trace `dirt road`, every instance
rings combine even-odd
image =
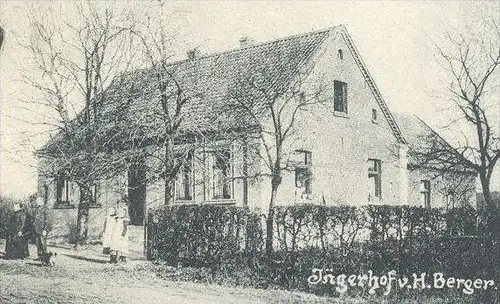
[[[0,303],[253,303],[298,302],[331,303],[331,299],[322,298],[307,294],[273,290],[264,290],[244,288],[232,288],[215,285],[186,282],[170,281],[157,277],[156,273],[152,271],[150,262],[142,260],[131,260],[125,265],[112,265],[107,263],[107,257],[89,249],[80,251],[74,251],[70,249],[56,248],[58,255],[56,267],[43,267],[31,258],[23,261],[15,261],[0,259]],[[33,246],[29,252],[37,252]]]

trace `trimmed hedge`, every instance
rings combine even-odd
[[[309,285],[307,281],[313,268],[333,269],[332,273],[356,274],[365,273],[370,270],[379,275],[395,269],[399,275],[440,272],[460,278],[492,278],[494,255],[490,241],[482,237],[487,234],[479,223],[479,216],[473,208],[454,209],[447,213],[442,210],[405,206],[367,206],[363,207],[308,205],[280,206],[275,209],[274,253],[266,255],[264,250],[265,218],[240,207],[183,205],[159,209],[149,214],[148,223],[148,258],[165,261],[169,265],[208,269],[213,280],[230,277],[237,284],[264,288],[275,287],[332,295],[338,295],[335,289],[327,284]],[[366,290],[349,289],[349,293],[364,294]]]
[[[234,264],[240,263],[242,255],[254,255],[261,250],[263,242],[259,217],[240,208],[235,207],[205,206],[192,205],[161,209],[149,214],[148,223],[148,258],[165,260],[172,265],[182,265],[196,267],[208,267],[214,270]]]

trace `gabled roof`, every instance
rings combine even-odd
[[[232,115],[223,112],[214,117],[214,113],[218,107],[231,100],[231,89],[239,84],[236,83],[243,75],[261,77],[264,70],[266,75],[265,82],[260,82],[262,90],[264,85],[270,87],[287,86],[289,82],[311,58],[328,36],[332,29],[288,37],[268,42],[255,44],[233,50],[170,63],[168,68],[173,78],[177,81],[188,91],[188,95],[195,96],[193,101],[185,104],[184,113],[184,122],[182,128],[191,128],[196,127],[203,130],[209,130],[221,124],[227,127],[245,127],[251,124],[250,118]],[[162,109],[157,98],[158,94],[155,80],[156,75],[152,69],[145,69],[115,79],[106,91],[109,111],[120,104],[129,101],[131,111],[147,111],[151,115],[149,122],[153,124],[163,122],[155,120],[160,118]],[[131,90],[133,97],[131,101],[129,95]]]
[[[189,131],[194,128],[203,131],[217,130],[221,128],[244,128],[255,125],[252,117],[243,113],[236,114],[218,110],[226,103],[231,102],[231,89],[238,86],[238,80],[243,75],[250,77],[255,76],[262,85],[272,88],[289,86],[290,81],[309,63],[332,33],[340,33],[345,41],[361,72],[375,97],[397,140],[402,143],[407,143],[389,110],[344,26],[337,27],[301,34],[227,51],[174,62],[167,64],[169,73],[186,91],[192,99],[182,110],[184,120],[180,130]],[[98,102],[102,112],[101,116],[112,128],[125,129],[135,120],[140,120],[143,128],[141,132],[148,134],[161,136],[164,123],[162,106],[159,101],[159,93],[156,82],[156,73],[151,69],[144,69],[116,77]],[[265,69],[266,79],[258,79]]]
[[[468,161],[462,156],[443,138],[419,117],[415,115],[399,113],[395,113],[395,117],[404,135],[408,142],[409,151],[408,158],[408,163],[410,167],[417,167],[422,166],[422,160],[420,158],[430,151],[436,149],[440,149],[454,153],[457,160],[463,159],[463,163]],[[458,170],[460,171],[474,173],[474,172],[466,168],[458,162],[453,168],[447,168],[451,170]]]
[[[403,144],[407,143],[404,136],[389,109],[384,99],[367,68],[358,51],[352,39],[344,25],[341,25],[341,34],[349,49],[362,74],[384,115],[393,133],[399,142]]]
[[[398,113],[394,113],[394,116],[398,123],[398,124],[406,138],[410,151],[414,151],[422,149],[428,144],[426,140],[435,135],[436,133],[426,124],[417,116],[412,114]],[[412,154],[410,153],[408,161],[413,164],[416,160],[411,157]]]

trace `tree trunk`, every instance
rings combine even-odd
[[[273,228],[275,207],[276,200],[278,188],[281,183],[281,177],[279,174],[275,174],[272,179],[271,184],[271,197],[269,206],[268,215],[266,221],[266,253],[270,253],[273,252],[273,240],[274,232]]]
[[[164,145],[165,149],[165,182],[164,191],[165,201],[165,205],[172,205],[174,198],[174,193],[175,177],[174,170],[175,160],[175,156],[173,148],[174,147],[172,137],[167,134]]]
[[[498,211],[498,207],[491,197],[490,186],[490,180],[486,172],[480,172],[479,176],[480,178],[481,186],[485,203],[486,215],[487,213],[486,223],[487,227],[486,231],[488,239],[487,240],[487,251],[491,252],[493,259],[493,266],[491,269],[491,274],[496,282],[500,281],[500,215]],[[491,301],[496,303],[500,298],[500,292],[498,289],[492,296]]]
[[[481,188],[483,193],[483,195],[485,202],[485,206],[488,211],[493,211],[491,210],[496,209],[492,200],[490,189],[490,182],[488,178],[486,173],[481,172],[479,175],[481,184]]]
[[[79,245],[85,244],[88,238],[88,222],[89,212],[90,192],[87,186],[80,186],[80,201],[78,207],[77,219],[77,223],[76,240],[75,249],[78,249]]]

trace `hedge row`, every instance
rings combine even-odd
[[[270,286],[334,295],[335,289],[327,285],[309,285],[307,281],[313,268],[332,269],[333,273],[358,274],[371,270],[375,273],[385,273],[394,269],[400,274],[440,272],[462,278],[490,278],[494,258],[491,241],[482,237],[485,233],[480,221],[481,217],[471,208],[455,209],[445,213],[441,210],[404,206],[399,207],[379,206],[358,207],[305,205],[276,208],[274,241],[275,249],[272,255],[264,254],[265,219],[242,208],[222,206],[195,206],[165,207],[149,214],[148,223],[148,258],[162,260],[171,265],[208,268],[213,277],[223,276],[241,279],[240,284],[266,288]]]

